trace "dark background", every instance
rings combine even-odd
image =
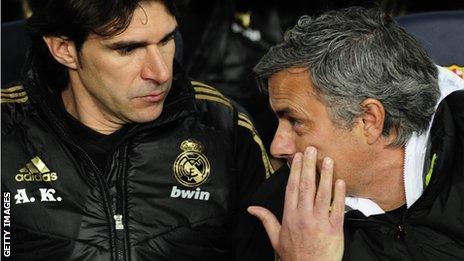
[[[236,0],[237,9],[245,10],[249,9],[258,10],[277,8],[283,12],[293,13],[294,16],[299,16],[303,14],[311,14],[326,10],[340,8],[355,5],[365,5],[371,3],[375,3],[394,15],[402,15],[407,13],[426,12],[431,11],[464,9],[464,1],[460,0],[434,0],[430,1],[410,0],[387,0],[365,1],[353,0],[349,1],[343,0],[321,0],[317,1],[299,0],[288,0],[284,1],[278,0],[274,0],[266,1],[266,5],[258,4],[259,1],[261,3],[265,1]],[[45,0],[1,0],[1,23],[17,20],[24,18],[30,6],[41,5]],[[185,5],[190,5],[195,7],[188,7],[193,12],[206,12],[211,10],[211,3],[218,1],[204,0],[183,1]],[[228,2],[224,0],[220,2]]]
[[[174,0],[178,5],[178,17],[182,39],[182,43],[176,46],[181,50],[182,63],[190,77],[213,86],[232,99],[251,115],[267,149],[268,149],[277,125],[276,119],[269,107],[268,98],[265,93],[260,92],[252,72],[253,67],[269,47],[281,41],[284,31],[294,25],[299,17],[304,14],[315,15],[328,10],[337,9],[352,6],[361,6],[378,7],[394,16],[400,16],[416,13],[450,10],[464,10],[464,0],[437,0],[433,1],[391,0],[284,0],[253,1],[249,0]],[[7,22],[24,19],[30,15],[34,9],[43,7],[46,0],[1,0],[1,17],[2,25]],[[18,79],[21,71],[15,67],[22,67],[21,58],[12,58],[18,66],[11,66],[5,67],[3,59],[6,52],[11,53],[4,44],[6,39],[2,36],[2,75],[7,75],[13,73]],[[15,49],[28,40],[15,40],[10,35],[13,48]],[[249,37],[248,33],[260,34],[258,38]],[[26,51],[21,51],[18,55],[25,56]],[[5,77],[1,79],[3,86]]]

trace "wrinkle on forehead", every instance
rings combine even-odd
[[[277,72],[270,76],[268,80],[268,88],[269,94],[273,93],[279,95],[286,92],[292,96],[292,94],[296,94],[300,89],[304,93],[319,99],[319,94],[312,81],[310,75],[310,70],[306,67],[290,67]],[[271,82],[273,83],[271,91]]]
[[[306,107],[310,101],[315,99],[315,96],[308,72],[307,68],[291,68],[289,69],[280,71],[272,76],[269,80],[269,84],[270,104],[273,110],[278,114],[286,112],[298,115],[303,115],[307,118],[311,118],[311,112],[308,111]]]
[[[291,68],[286,68],[285,71],[286,71],[290,74],[297,74],[309,72],[309,69],[306,67],[289,67]]]

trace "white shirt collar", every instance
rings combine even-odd
[[[406,204],[408,208],[422,195],[424,189],[423,186],[424,183],[423,178],[424,164],[428,139],[432,122],[430,122],[427,131],[419,135],[415,131],[406,144],[405,149],[404,172],[404,182],[406,198]],[[438,83],[441,95],[435,107],[435,110],[442,100],[451,93],[458,90],[464,89],[464,81],[448,69],[437,66],[439,74],[438,77]],[[345,197],[345,203],[351,210],[358,210],[367,216],[385,213],[385,211],[373,201],[369,199],[352,197]]]

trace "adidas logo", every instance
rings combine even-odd
[[[54,181],[58,179],[56,172],[51,172],[42,160],[37,156],[30,161],[26,166],[20,169],[18,174],[15,176],[15,180],[19,182],[25,181],[26,182],[42,181],[49,182]]]

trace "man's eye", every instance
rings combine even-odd
[[[125,46],[127,47],[122,47],[117,49],[118,52],[123,55],[127,55],[129,54],[137,48],[137,46]]]
[[[168,36],[163,39],[158,43],[162,46],[163,46],[170,42],[170,41],[174,39],[174,34],[172,34]]]
[[[298,120],[294,118],[291,117],[288,119],[292,126],[297,127],[301,125],[301,122]]]

